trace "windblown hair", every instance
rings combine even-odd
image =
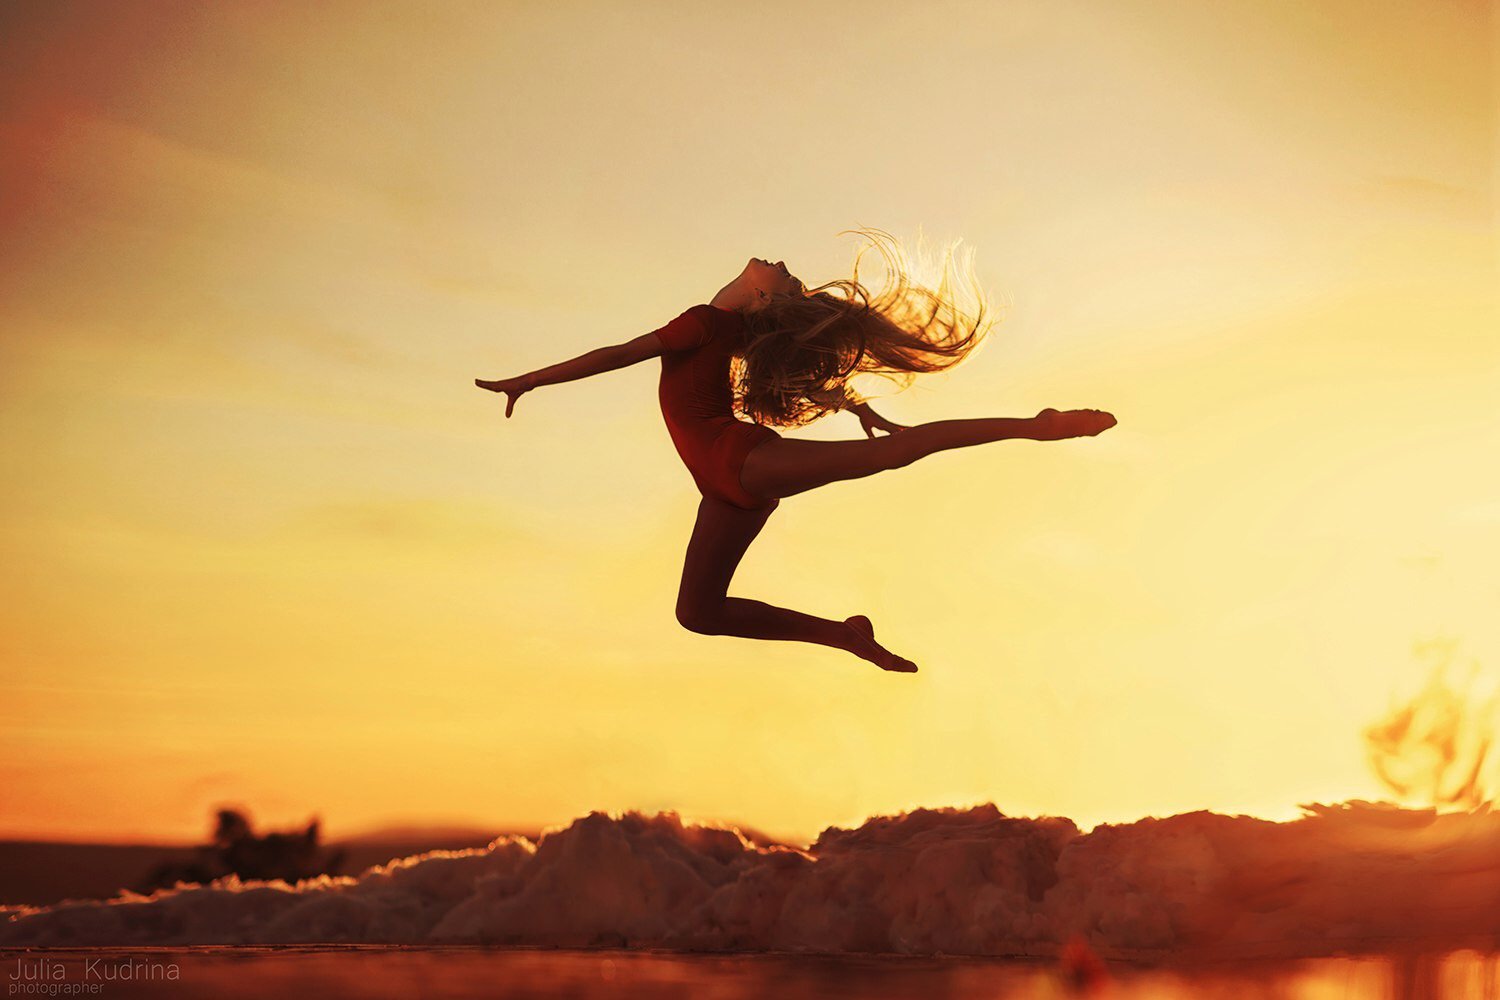
[[[870,242],[856,254],[852,277],[772,296],[762,309],[744,314],[749,338],[734,364],[735,397],[745,417],[758,423],[788,427],[801,426],[861,400],[847,385],[856,374],[884,377],[904,389],[917,374],[943,371],[958,364],[975,350],[994,321],[985,322],[989,306],[982,287],[974,278],[970,257],[962,271],[975,299],[972,310],[960,305],[954,285],[954,244],[946,249],[936,290],[916,283],[900,243],[888,233],[868,227],[843,232],[860,234]],[[859,262],[873,246],[886,260],[886,283],[874,294],[859,280]]]

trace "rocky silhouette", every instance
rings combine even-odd
[[[188,861],[173,861],[160,864],[136,887],[142,894],[183,883],[206,884],[231,874],[247,880],[284,880],[291,882],[320,875],[338,875],[345,859],[344,849],[326,850],[320,843],[319,821],[315,818],[302,830],[256,834],[248,816],[239,810],[223,809],[218,811],[211,842],[197,848],[195,857]]]

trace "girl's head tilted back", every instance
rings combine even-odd
[[[745,288],[747,301],[743,312],[756,311],[768,304],[773,295],[787,295],[805,290],[802,282],[789,272],[783,261],[771,262],[762,258],[750,258],[736,282]]]
[[[904,387],[916,374],[942,371],[962,361],[977,347],[993,321],[986,322],[988,301],[967,260],[962,271],[973,297],[972,309],[959,302],[953,280],[954,246],[947,248],[935,290],[914,282],[906,256],[896,238],[876,228],[849,229],[870,241],[857,253],[851,279],[838,279],[808,290],[780,264],[752,258],[742,276],[756,296],[743,313],[749,337],[735,364],[736,395],[745,416],[759,423],[797,427],[844,406],[854,397],[846,384],[856,374],[880,375]],[[859,279],[859,262],[871,247],[878,249],[886,264],[886,284],[873,294]]]

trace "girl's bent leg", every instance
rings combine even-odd
[[[728,635],[750,638],[809,642],[847,650],[886,669],[910,672],[917,668],[876,643],[865,619],[860,619],[861,625],[821,618],[758,601],[727,596],[727,588],[745,551],[760,531],[775,506],[751,512],[711,498],[703,498],[689,544],[676,609],[678,621],[689,630],[705,634]]]

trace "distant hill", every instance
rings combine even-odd
[[[153,845],[0,840],[0,904],[48,905],[66,899],[102,899],[114,897],[122,887],[138,886],[151,872],[165,863],[189,864],[199,852],[196,845]],[[345,850],[340,874],[357,875],[376,864],[433,850],[459,850],[486,845],[502,832],[445,826],[428,828],[413,825],[380,829],[327,843],[328,848]],[[516,831],[534,839],[539,831]]]

